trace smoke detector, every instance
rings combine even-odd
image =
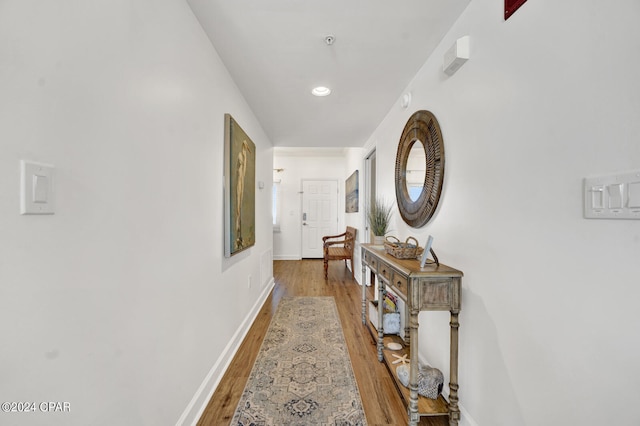
[[[333,45],[333,44],[335,40],[335,36],[330,34],[328,36],[327,34],[324,38],[325,43],[329,46]]]

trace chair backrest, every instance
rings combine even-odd
[[[352,253],[353,253],[355,245],[355,241],[356,237],[357,229],[352,227],[347,227],[346,230],[346,234],[345,236],[346,242],[344,246],[346,248]]]

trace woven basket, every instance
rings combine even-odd
[[[418,242],[414,237],[408,237],[404,243],[400,242],[396,237],[392,236],[387,236],[384,245],[385,249],[388,254],[397,258],[402,259],[414,259],[421,255],[424,250],[422,247],[419,247]],[[415,244],[411,243],[411,240],[415,242]]]
[[[438,369],[427,366],[419,366],[418,373],[418,394],[431,399],[437,399],[442,390],[444,381],[443,373]],[[406,387],[409,387],[409,383],[410,369],[408,364],[402,364],[396,367],[396,374],[401,384]]]

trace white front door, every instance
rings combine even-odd
[[[323,258],[323,247],[322,236],[335,235],[339,233],[337,229],[338,216],[338,182],[329,180],[302,180],[302,258]]]

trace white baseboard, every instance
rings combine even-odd
[[[463,406],[459,404],[460,414],[461,412],[461,418],[459,424],[459,426],[478,426],[478,423],[475,422]]]
[[[301,260],[302,258],[298,255],[274,255],[273,258],[273,260]]]
[[[460,417],[459,426],[478,426],[478,423],[472,418],[468,412],[459,402],[458,407],[460,411]],[[442,394],[446,399],[449,402],[449,389],[446,383],[443,387]],[[433,365],[428,362],[419,354],[419,363],[423,365]]]
[[[176,426],[190,425],[195,426],[202,414],[232,360],[274,286],[275,282],[273,276],[267,285],[241,325],[235,333],[203,381],[190,402],[178,420]]]

